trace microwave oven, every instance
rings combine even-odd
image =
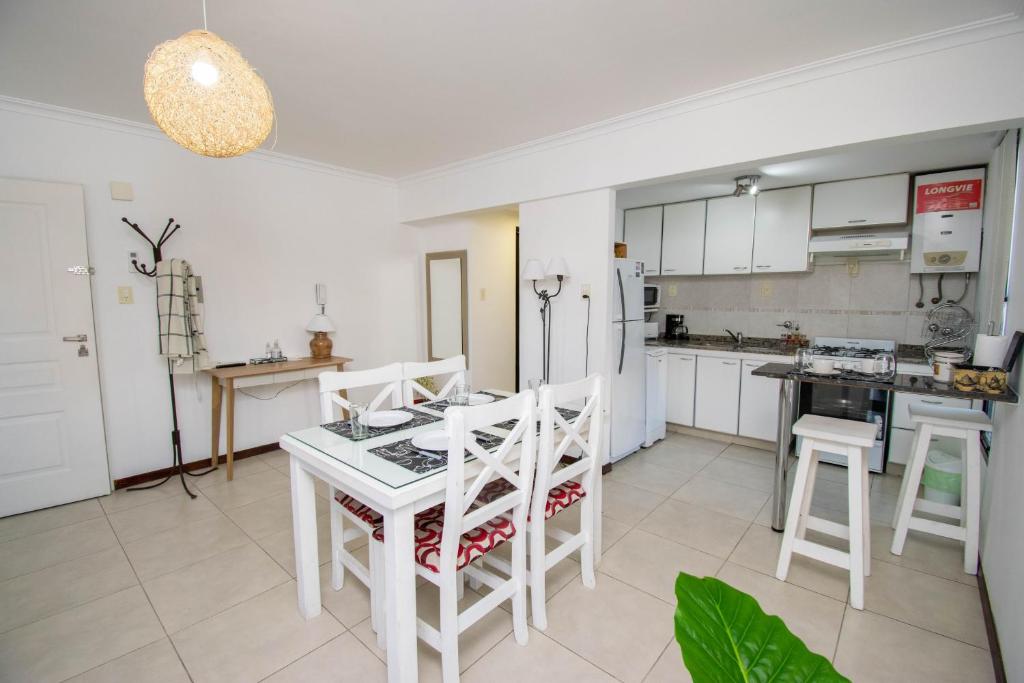
[[[644,284],[644,308],[645,312],[651,312],[656,310],[660,307],[661,297],[661,289],[659,285],[649,284]]]

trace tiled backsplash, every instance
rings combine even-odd
[[[925,308],[914,307],[919,295],[917,275],[910,275],[909,262],[861,262],[857,275],[850,275],[846,265],[817,265],[812,272],[751,276],[658,277],[648,279],[662,286],[662,306],[656,317],[663,333],[666,313],[684,313],[691,334],[721,334],[724,328],[750,336],[775,337],[785,331],[777,325],[788,319],[798,323],[806,336],[836,336],[890,339],[909,344],[921,344],[925,313],[933,306],[929,300],[937,295],[937,276],[925,275]],[[958,298],[963,289],[964,275],[947,275],[943,283],[943,298]],[[971,279],[969,290],[961,303],[969,310],[975,309],[975,278]]]

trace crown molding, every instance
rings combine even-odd
[[[554,149],[659,120],[809,82],[935,52],[1024,32],[1024,0],[1019,11],[907,38],[775,72],[582,126],[475,157],[432,168],[397,178],[398,186],[411,185],[497,164],[521,157]]]
[[[156,126],[105,115],[44,103],[7,96],[0,94],[0,111],[8,111],[25,115],[50,119],[119,133],[139,136],[156,140],[177,146]],[[341,177],[356,181],[372,183],[396,188],[396,179],[383,176],[289,155],[269,150],[257,149],[245,155],[245,158],[268,162],[303,170]]]

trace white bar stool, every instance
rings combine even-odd
[[[864,451],[874,446],[877,429],[875,424],[814,415],[804,415],[793,426],[792,433],[803,437],[795,482],[777,567],[776,578],[786,581],[792,554],[797,553],[848,570],[850,574],[850,605],[857,609],[864,609],[864,577],[870,575],[870,543],[868,459]],[[847,455],[848,465],[849,505],[848,526],[809,515],[818,462],[818,451]],[[849,551],[845,552],[805,539],[807,529],[849,540]]]
[[[893,523],[895,531],[890,553],[901,556],[909,528],[965,542],[964,571],[973,575],[977,573],[980,517],[981,461],[980,432],[992,430],[991,420],[980,410],[911,404],[909,408],[910,417],[916,428],[910,458],[905,470]],[[960,440],[964,463],[960,507],[916,498],[932,436],[944,436]],[[956,524],[937,521],[912,515],[915,510],[929,514],[958,520]]]

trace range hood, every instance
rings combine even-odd
[[[839,235],[833,234],[813,236],[809,243],[809,251],[812,262],[818,256],[856,257],[863,256],[898,256],[899,261],[903,259],[909,244],[909,234],[905,232],[879,232],[877,233],[859,233]]]

